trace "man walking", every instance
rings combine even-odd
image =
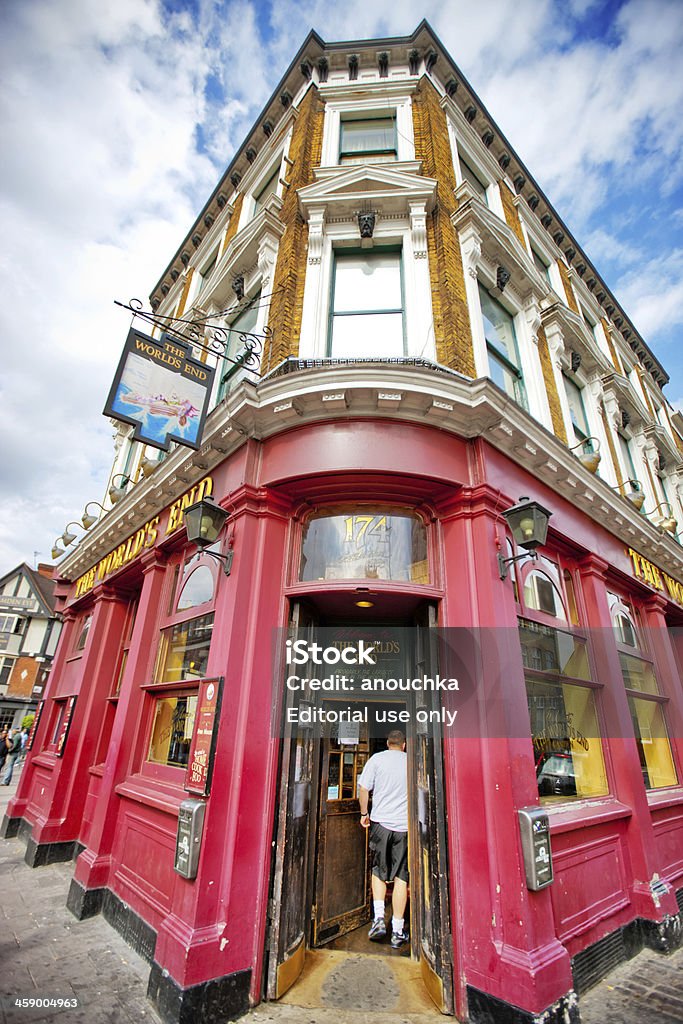
[[[22,748],[21,737],[21,733],[19,729],[13,729],[7,740],[7,747],[8,751],[7,760],[7,767],[0,784],[5,785],[10,785],[15,764],[21,754]]]
[[[404,927],[404,915],[407,902],[408,886],[407,835],[408,831],[407,810],[407,756],[405,752],[405,735],[399,730],[393,730],[387,737],[387,750],[373,755],[367,762],[358,781],[358,792],[361,814],[361,826],[371,829],[369,846],[373,854],[372,878],[373,922],[368,934],[371,941],[380,941],[386,936],[385,901],[387,882],[393,881],[391,946],[398,949],[409,941],[409,936]],[[368,804],[371,791],[373,795],[372,812],[368,814]]]

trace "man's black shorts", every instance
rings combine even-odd
[[[371,822],[369,844],[373,854],[373,862],[372,873],[385,882],[392,881],[397,877],[408,883],[408,864],[407,855],[408,849],[407,832],[397,832],[387,829],[377,822]]]

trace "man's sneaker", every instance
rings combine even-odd
[[[381,941],[386,935],[386,925],[384,919],[380,918],[376,918],[373,922],[368,934],[368,936],[371,941]]]
[[[392,932],[391,941],[391,947],[396,949],[401,947],[409,941],[409,935],[404,929],[400,932]]]

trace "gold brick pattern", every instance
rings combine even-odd
[[[561,258],[558,262],[559,269],[567,299],[567,303],[570,309],[581,316],[581,314],[571,283],[568,268]]]
[[[644,396],[646,404],[652,418],[656,421],[656,417],[655,410],[651,401],[645,380],[645,376],[640,366],[636,364],[635,367],[641,386]]]
[[[601,322],[606,338],[611,358],[615,368],[618,373],[623,374],[624,370],[615,347],[609,323],[605,318],[601,318]]]
[[[505,181],[502,178],[498,183],[506,222],[516,236],[525,252],[527,252],[527,247],[517,207],[514,201],[514,196],[511,190]]]
[[[471,377],[476,376],[470,319],[466,296],[464,273],[458,235],[450,219],[457,207],[454,192],[457,184],[453,164],[445,113],[440,106],[438,93],[431,83],[423,77],[413,97],[413,116],[416,158],[422,161],[422,173],[437,180],[437,200],[433,212],[427,219],[427,239],[434,323],[435,343],[438,362]]]
[[[600,414],[602,418],[608,445],[610,456],[619,488],[623,492],[624,479],[621,470],[612,431],[610,426],[605,408],[601,405],[600,410]]]
[[[239,222],[244,198],[243,194],[239,193],[237,197],[225,236],[223,246],[220,254],[223,255],[237,232]]]
[[[182,316],[185,309],[188,296],[193,276],[194,269],[190,268],[187,272],[186,278],[175,315],[177,317]]]
[[[284,189],[282,209],[279,215],[286,228],[280,241],[274,277],[273,294],[270,305],[269,326],[272,332],[268,345],[264,349],[261,372],[265,374],[285,358],[298,355],[307,259],[308,226],[299,213],[297,190],[313,182],[313,168],[319,165],[321,159],[324,117],[324,105],[315,87],[310,87],[303,99],[294,127],[288,158],[293,161],[289,176],[289,187]]]
[[[566,444],[569,444],[563,418],[562,409],[546,335],[543,326],[538,329],[538,351],[550,410],[553,429],[554,434]]]

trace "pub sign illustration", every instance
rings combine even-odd
[[[165,333],[157,340],[131,327],[104,410],[105,415],[135,426],[134,439],[168,452],[171,440],[193,448],[199,448],[212,389],[215,369],[191,356],[191,346]]]

